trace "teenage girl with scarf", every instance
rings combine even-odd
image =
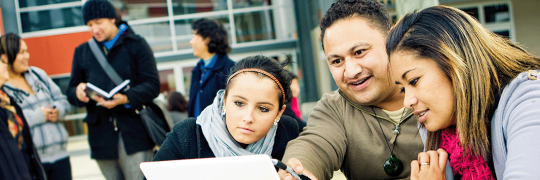
[[[205,108],[199,117],[187,119],[175,125],[172,132],[168,134],[166,139],[154,158],[154,161],[216,157],[238,156],[256,154],[266,154],[275,159],[281,160],[288,142],[299,135],[299,128],[295,120],[282,114],[286,107],[285,103],[291,100],[292,94],[290,88],[291,79],[287,71],[282,68],[277,61],[263,56],[253,56],[242,60],[232,67],[225,90],[220,90],[211,105]]]

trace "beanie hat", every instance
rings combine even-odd
[[[117,17],[116,11],[113,5],[107,0],[88,0],[84,5],[82,10],[84,23],[87,24],[87,22],[94,19],[105,18],[112,18],[116,19]]]

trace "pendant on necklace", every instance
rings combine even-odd
[[[396,127],[394,131],[392,132],[395,134],[399,134],[399,126],[401,124],[399,124],[397,125],[396,126]]]
[[[391,154],[390,158],[385,161],[384,166],[384,170],[388,175],[392,176],[396,176],[402,173],[402,172],[404,168],[402,161],[399,159],[393,154]]]

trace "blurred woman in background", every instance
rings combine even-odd
[[[33,179],[42,180],[46,179],[46,176],[36,149],[33,142],[29,127],[20,107],[15,103],[14,99],[8,96],[4,91],[0,90],[0,179],[23,179],[28,180]],[[13,43],[13,39],[9,38],[13,34],[6,34],[0,38],[0,53],[1,57],[0,64],[0,87],[4,85],[9,79],[9,73],[7,67],[7,53],[9,48],[5,45]],[[19,51],[18,51],[14,54],[19,54]],[[14,48],[18,50],[19,48]]]
[[[167,107],[170,116],[173,122],[173,124],[176,124],[181,121],[187,119],[188,115],[187,113],[187,109],[188,103],[182,94],[178,92],[173,92],[168,98]]]
[[[3,49],[1,57],[3,61],[7,63],[7,68],[9,75],[9,79],[1,89],[9,96],[15,98],[12,104],[16,103],[20,106],[32,133],[32,137],[41,159],[42,164],[49,179],[56,180],[54,179],[68,180],[72,179],[71,166],[67,149],[67,141],[69,136],[63,124],[59,122],[66,114],[70,109],[70,105],[65,95],[63,95],[60,89],[44,71],[36,67],[30,67],[28,63],[30,56],[26,43],[16,34],[9,33],[2,36],[1,40]]]

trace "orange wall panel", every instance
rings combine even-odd
[[[75,33],[58,35],[39,37],[25,38],[24,40],[28,47],[30,55],[29,65],[38,67],[46,71],[50,75],[55,75],[60,74],[71,73],[71,69],[74,51],[76,47],[86,41],[92,37],[89,32],[81,32]]]
[[[0,6],[0,35],[3,35],[4,33],[3,16],[2,18],[2,9]]]

